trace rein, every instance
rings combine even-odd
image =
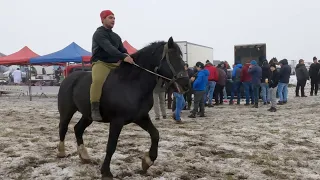
[[[178,91],[178,92],[183,93],[183,92],[180,87],[176,81],[178,78],[176,77],[180,74],[183,75],[180,73],[176,73],[176,72],[169,60],[169,53],[168,44],[165,44],[161,60],[160,61],[160,65],[157,67],[156,67],[154,71],[152,71],[143,67],[142,67],[134,62],[133,61],[133,65],[147,72],[162,78],[169,81],[167,88],[172,84],[174,84]],[[161,61],[165,59],[166,59],[167,63],[173,74],[174,75],[173,78],[169,78],[159,74],[159,73],[156,72],[160,69],[161,65]]]
[[[152,71],[147,69],[140,66],[134,62],[133,65],[139,68],[148,72],[157,76],[165,79],[170,81],[173,80],[169,78],[161,75]]]

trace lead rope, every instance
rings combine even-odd
[[[165,79],[171,81],[172,79],[166,77],[156,73],[147,69],[142,67],[135,63],[133,63],[133,65],[139,68],[148,72],[157,76]],[[173,82],[175,85],[178,91],[178,92],[182,93],[184,91],[182,91],[177,83],[178,82]]]
[[[139,68],[148,72],[157,76],[165,79],[170,81],[173,80],[169,78],[161,75],[152,71],[149,70],[140,66],[134,62],[133,65]]]

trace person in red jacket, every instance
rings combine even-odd
[[[208,82],[206,89],[206,94],[204,98],[205,98],[205,104],[208,104],[208,107],[213,107],[212,103],[214,90],[215,89],[216,83],[219,79],[219,73],[216,67],[208,60],[207,59],[204,69],[205,69],[209,71]],[[207,99],[208,97],[208,101],[207,103]]]
[[[249,73],[248,70],[250,65],[250,61],[249,59],[243,67],[241,73],[241,81],[243,84],[244,89],[245,93],[246,103],[245,105],[247,106],[250,105],[250,98],[251,100],[251,104],[254,104],[254,97],[253,93],[252,82],[251,84],[252,77]]]

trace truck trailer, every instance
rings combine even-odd
[[[237,63],[245,64],[247,61],[256,60],[261,67],[263,61],[267,58],[266,55],[266,43],[258,43],[256,44],[249,44],[235,45],[234,48],[234,62]]]
[[[213,61],[213,48],[211,47],[200,45],[193,43],[192,43],[185,41],[177,41],[176,43],[178,44],[182,52],[184,62],[188,63],[190,67],[191,67],[195,66],[196,62],[198,62],[199,61],[205,63],[207,59],[208,60],[211,62]]]

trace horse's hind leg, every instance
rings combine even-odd
[[[68,111],[70,112],[60,112],[60,118],[59,129],[59,133],[60,141],[58,145],[58,152],[57,157],[62,158],[67,156],[65,148],[65,144],[64,142],[66,134],[68,130],[68,126],[73,116],[76,111],[75,107],[74,109],[70,110]]]
[[[83,138],[83,134],[85,130],[92,122],[89,118],[82,116],[79,122],[75,125],[74,130],[77,142],[77,148],[79,156],[83,163],[88,163],[90,162],[90,158],[87,151],[86,147],[84,145]]]
[[[158,147],[159,137],[159,133],[155,126],[153,124],[151,120],[149,115],[146,115],[146,116],[134,122],[138,125],[143,129],[149,133],[151,137],[151,146],[149,152],[145,153],[142,160],[142,167],[143,171],[147,171],[148,170],[150,166],[152,166],[158,155]]]

